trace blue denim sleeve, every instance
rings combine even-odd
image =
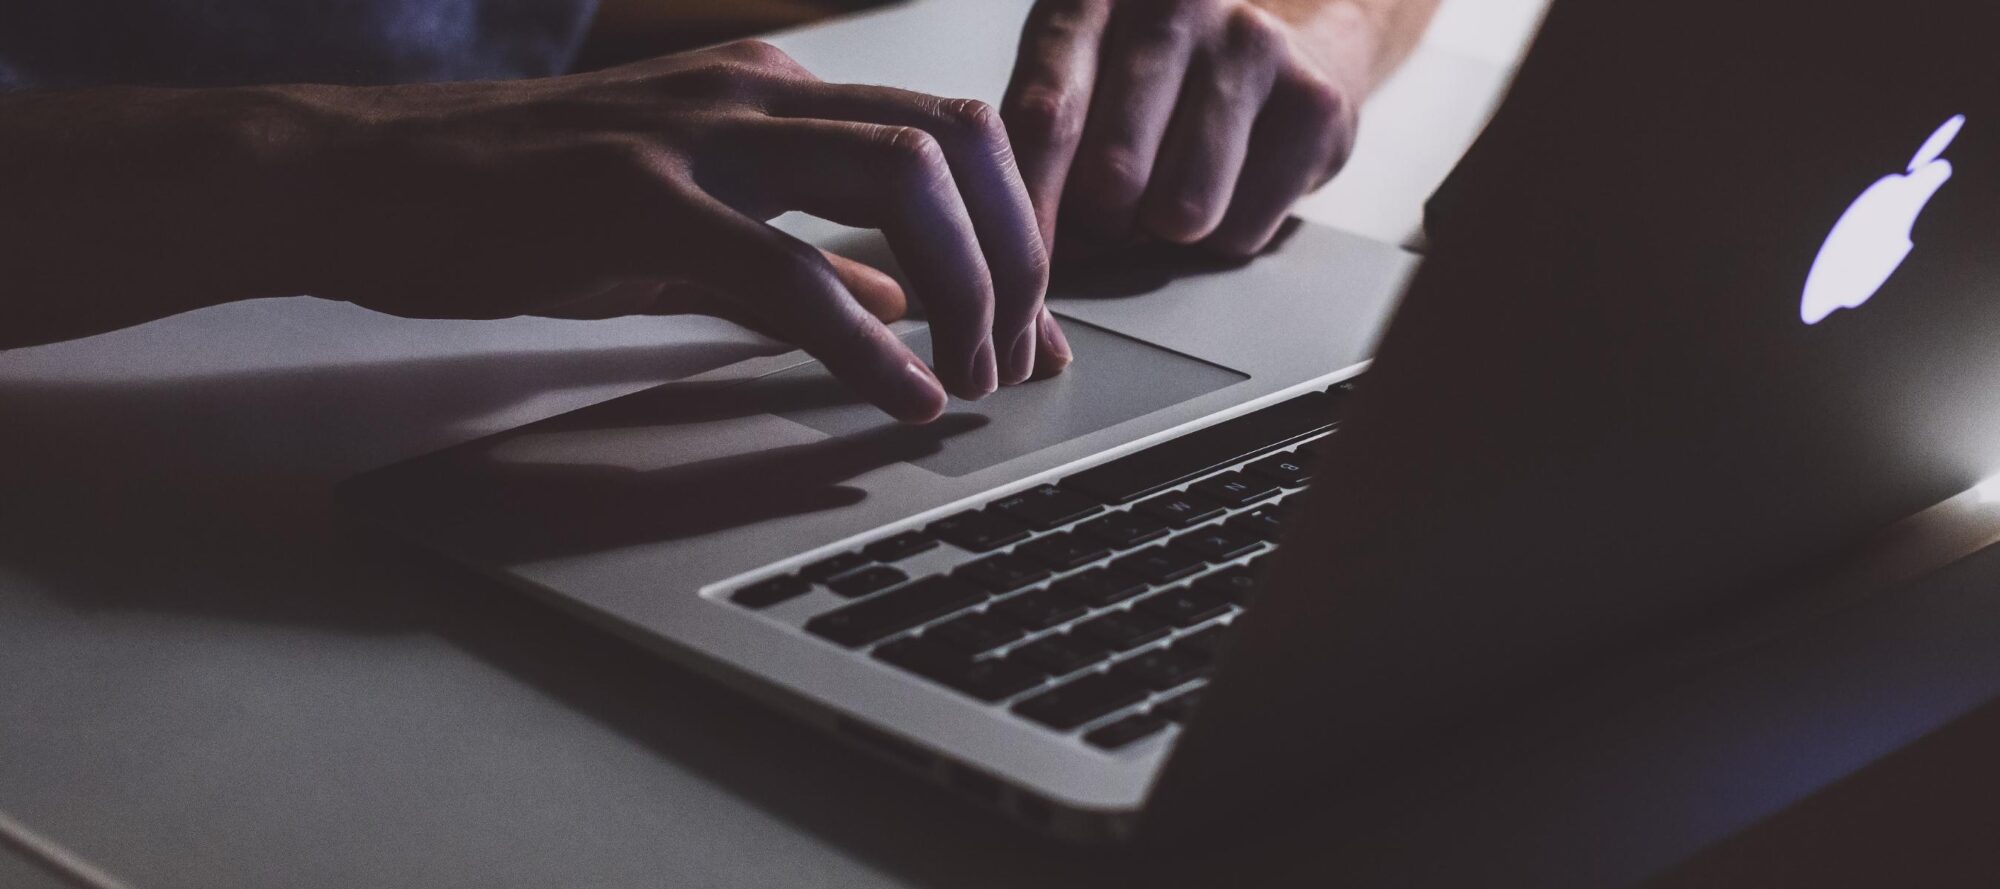
[[[64,87],[109,84],[206,86],[280,82],[371,83],[518,78],[558,74],[568,69],[594,13],[597,0],[0,0],[0,88]]]

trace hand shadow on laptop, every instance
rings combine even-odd
[[[1057,256],[1051,286],[1051,297],[1097,300],[1127,299],[1154,293],[1177,281],[1188,278],[1230,272],[1248,265],[1254,259],[1226,257],[1200,247],[1150,241],[1072,261]],[[1264,255],[1280,250],[1300,228],[1301,222],[1294,216],[1286,220],[1272,240],[1258,255]]]
[[[361,470],[486,434],[514,406],[543,399],[559,405],[602,396],[602,389],[654,385],[757,354],[757,347],[718,342],[553,352],[513,352],[226,373],[178,379],[0,380],[0,414],[8,418],[8,432],[0,440],[0,564],[35,579],[38,593],[82,608],[204,615],[358,631],[400,631],[411,627],[397,591],[396,577],[357,561],[337,542],[331,490],[336,482]]]
[[[987,418],[971,414],[951,414],[921,428],[885,420],[878,428],[813,442],[769,448],[643,470],[591,462],[515,462],[484,452],[470,459],[426,460],[410,465],[419,471],[386,475],[387,484],[350,489],[356,499],[379,496],[450,504],[454,519],[471,526],[478,544],[526,561],[579,555],[708,534],[783,517],[850,506],[866,499],[866,491],[843,483],[871,470],[939,453],[947,439],[986,426]],[[740,414],[767,410],[773,401],[718,397],[729,387],[666,387],[536,429],[579,433],[620,428],[671,425]],[[802,391],[796,399],[778,395],[777,402],[815,403],[818,397]]]
[[[1246,266],[1255,259],[1227,257],[1202,247],[1148,241],[1079,258],[1057,251],[1054,259],[1049,297],[1094,300],[1112,300],[1138,297],[1159,291],[1177,280],[1229,272]],[[910,286],[886,240],[873,231],[843,232],[826,239],[827,249],[886,272]],[[1281,251],[1304,224],[1296,217],[1288,217],[1259,256]],[[912,301],[909,318],[925,318],[922,302]]]

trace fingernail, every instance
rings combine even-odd
[[[1034,368],[1038,321],[1036,325],[1026,326],[1017,336],[1011,348],[1006,381],[1007,385],[1014,385],[1026,381],[1031,375]]]
[[[998,372],[993,341],[989,335],[976,350],[972,366],[971,384],[975,387],[978,397],[989,395],[998,389]]]
[[[921,424],[930,422],[942,413],[947,401],[947,395],[941,382],[931,370],[920,362],[906,362],[905,369],[910,378],[902,399],[904,407],[896,412],[898,419],[908,423]]]
[[[1046,307],[1042,312],[1038,322],[1043,337],[1046,341],[1051,352],[1065,365],[1074,361],[1073,351],[1060,325]]]

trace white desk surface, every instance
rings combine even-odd
[[[1122,854],[1061,849],[1027,837],[734,697],[493,588],[357,545],[333,521],[330,486],[358,471],[732,361],[768,346],[712,320],[409,322],[303,299],[237,304],[80,342],[0,355],[0,688],[0,809],[119,879],[139,887],[962,887],[1119,885],[1134,862]],[[1307,824],[1217,872],[1187,859],[1133,883],[1279,885],[1392,875],[1406,885],[1518,882],[1544,886],[1630,884],[2000,692],[2000,614],[1985,558],[1645,694],[1587,711],[1570,732],[1501,756],[1463,785],[1354,830]],[[1307,208],[1312,217],[1392,239],[1410,231],[1418,203],[1476,129],[1536,17],[1540,0],[1449,0],[1433,36],[1373,109],[1354,169]],[[789,35],[779,41],[824,75],[990,97],[999,91],[1023,0],[926,0],[908,8]],[[34,885],[16,851],[0,852],[0,883]]]

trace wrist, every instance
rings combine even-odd
[[[309,218],[295,171],[295,109],[268,90],[101,89],[0,94],[0,206],[0,238],[10,246],[0,258],[0,344],[18,345],[74,338],[232,300],[293,293],[288,268],[299,223]]]
[[[209,167],[220,197],[211,218],[215,226],[202,232],[205,249],[217,261],[230,263],[234,270],[223,289],[232,298],[300,295],[312,292],[330,258],[326,238],[339,194],[355,183],[340,183],[342,144],[354,138],[356,127],[332,99],[345,88],[309,86],[276,86],[222,91],[214,97],[214,165]]]

